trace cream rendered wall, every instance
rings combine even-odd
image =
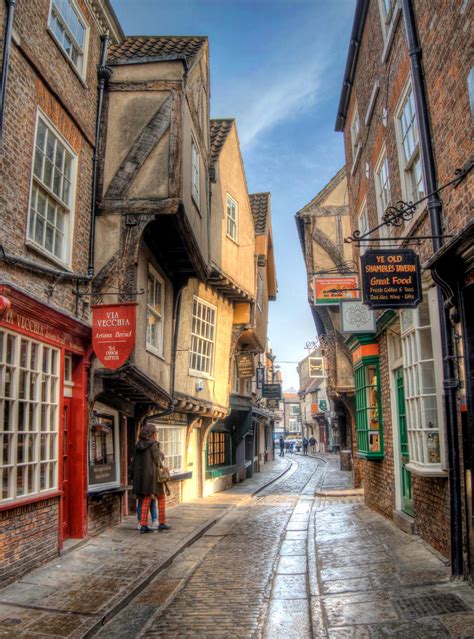
[[[182,108],[182,198],[188,219],[203,256],[207,260],[209,255],[208,236],[209,210],[208,172],[209,162],[209,105],[208,100],[201,100],[201,114],[198,114],[197,122],[193,121],[190,102],[192,98],[189,91],[188,97],[183,97]],[[200,156],[200,195],[199,202],[195,202],[192,196],[192,140],[194,140]],[[201,67],[198,63],[192,70],[187,82],[191,86],[199,80],[195,75],[200,75],[202,83],[207,82]],[[204,120],[206,122],[204,130],[200,129]]]
[[[137,295],[137,330],[135,352],[135,364],[166,391],[170,393],[172,346],[173,293],[171,284],[162,271],[146,245],[141,241],[137,275],[137,289],[145,289],[145,295]],[[146,331],[147,319],[146,315],[147,295],[147,276],[150,263],[164,281],[165,289],[163,316],[163,358],[157,355],[146,348]]]
[[[255,249],[255,234],[253,216],[250,205],[245,174],[241,156],[236,126],[234,122],[220,153],[217,165],[217,182],[213,187],[212,210],[212,259],[222,271],[253,296],[256,292],[254,259]],[[226,207],[228,194],[238,203],[238,226],[237,243],[227,235],[227,211]]]
[[[222,407],[228,407],[229,385],[229,364],[233,318],[233,305],[218,295],[210,288],[192,278],[182,293],[180,322],[178,336],[178,345],[176,361],[176,374],[175,387],[176,391],[200,399],[205,400]],[[193,303],[194,295],[216,307],[216,335],[214,351],[214,363],[212,376],[208,378],[203,374],[189,375],[189,368]],[[196,383],[198,379],[202,380],[204,387],[202,391],[196,391]]]
[[[138,136],[170,95],[170,91],[111,91],[108,95],[108,114],[107,141],[104,168],[103,195],[107,190],[111,181]],[[161,196],[166,197],[168,193],[169,136],[165,134],[158,145],[158,156],[154,150],[153,163],[158,173]],[[151,159],[149,156],[142,171]],[[145,192],[146,196],[152,195]]]

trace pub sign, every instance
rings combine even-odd
[[[265,368],[261,366],[258,366],[256,370],[256,379],[257,387],[258,389],[262,389],[265,378]]]
[[[237,359],[238,377],[244,379],[249,379],[253,378],[255,370],[254,365],[254,357],[253,353],[240,353]]]
[[[324,362],[323,357],[309,357],[308,361],[309,365],[309,378],[324,378]]]
[[[278,383],[273,383],[269,384],[263,384],[262,393],[262,397],[279,400],[281,399],[281,385]]]
[[[372,309],[382,309],[415,308],[422,300],[421,274],[419,257],[412,249],[368,249],[361,258],[362,287],[364,303]]]

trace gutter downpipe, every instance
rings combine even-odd
[[[14,12],[16,4],[16,0],[6,0],[7,8],[7,16],[5,28],[3,55],[1,76],[0,97],[0,145],[2,144],[3,132],[4,109],[6,96],[9,64],[13,26]]]
[[[95,141],[93,159],[91,210],[90,230],[89,239],[89,253],[88,274],[91,279],[94,273],[95,235],[95,223],[97,204],[98,172],[100,135],[101,131],[101,120],[105,87],[106,83],[110,78],[112,74],[111,68],[106,66],[107,51],[110,38],[108,32],[102,37],[102,42],[101,59],[97,69],[98,83],[98,97],[96,121],[95,134]]]
[[[438,286],[438,299],[440,303],[440,311],[439,315],[443,364],[443,382],[449,466],[451,553],[451,571],[454,578],[463,577],[462,527],[462,505],[460,476],[459,439],[457,426],[456,395],[457,383],[453,363],[451,322]],[[421,150],[421,160],[428,193],[432,194],[427,201],[432,235],[438,236],[432,239],[433,252],[438,251],[442,245],[442,204],[436,192],[437,183],[432,140],[430,130],[428,107],[421,56],[422,52],[417,35],[415,15],[412,0],[402,0],[403,12],[412,73],[415,103],[418,119]]]

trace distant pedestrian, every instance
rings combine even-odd
[[[304,436],[302,441],[303,447],[303,454],[306,455],[307,455],[308,451],[308,445],[309,443],[307,438],[305,437]]]
[[[312,435],[309,440],[310,451],[314,454],[316,451],[316,440]]]
[[[133,466],[133,491],[139,500],[140,520],[140,534],[152,532],[153,528],[148,526],[148,517],[152,499],[156,497],[158,504],[158,531],[170,529],[166,523],[165,506],[165,484],[159,481],[164,456],[160,449],[157,439],[156,427],[151,424],[146,424],[141,428],[139,439],[136,445]]]
[[[285,452],[285,442],[283,436],[280,436],[279,439],[280,452],[280,456],[284,456]]]

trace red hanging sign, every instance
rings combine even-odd
[[[105,304],[92,306],[92,339],[94,352],[101,363],[108,369],[117,369],[128,359],[134,347],[136,334],[136,302],[127,302],[118,304]]]

